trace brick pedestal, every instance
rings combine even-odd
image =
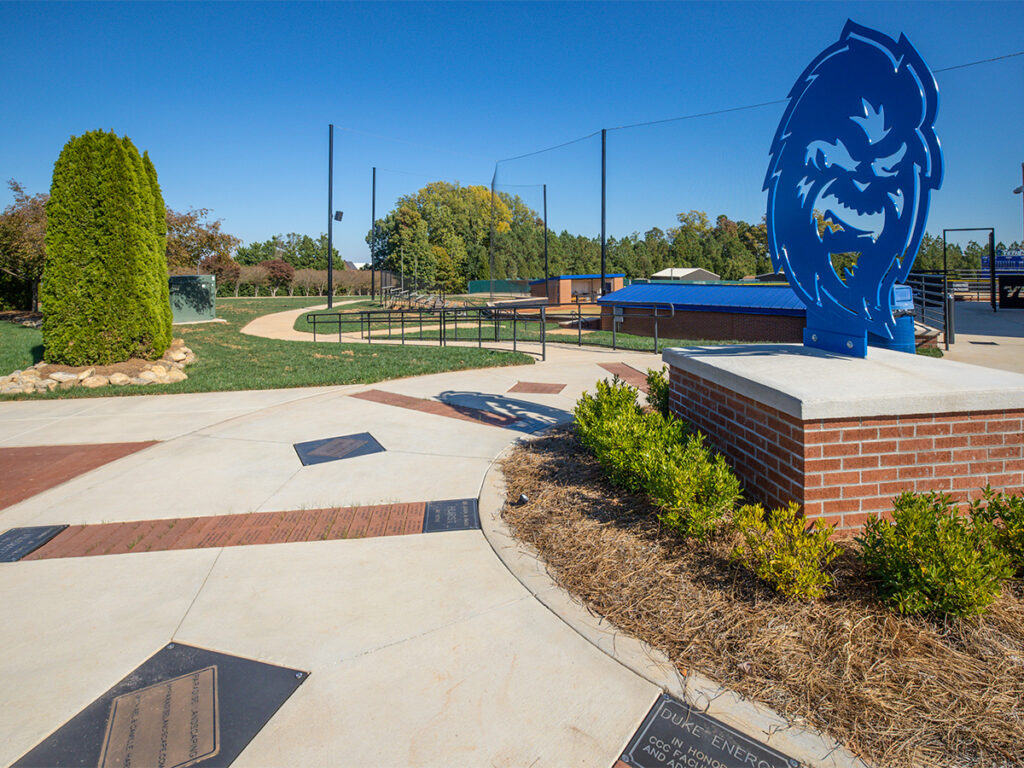
[[[1024,488],[1024,375],[873,348],[865,360],[838,357],[799,346],[764,345],[667,350],[663,357],[670,367],[671,409],[708,435],[710,442],[729,459],[749,496],[773,507],[797,501],[808,518],[819,518],[843,530],[859,530],[868,516],[891,509],[892,497],[904,491],[944,491],[961,500],[977,497],[985,484],[1019,494]]]

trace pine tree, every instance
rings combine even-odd
[[[94,131],[69,139],[55,165],[50,199],[47,205],[48,225],[46,235],[47,258],[41,288],[45,361],[73,365],[108,364],[134,357],[158,358],[170,343],[171,320],[163,248],[165,224],[156,220],[157,212],[164,210],[154,169],[152,174],[128,137],[118,138],[113,132]]]

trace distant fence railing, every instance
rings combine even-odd
[[[530,286],[527,280],[498,279],[494,280],[472,280],[468,281],[468,294],[481,293],[506,293],[528,295],[530,294]]]

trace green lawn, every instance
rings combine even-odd
[[[174,336],[183,338],[196,354],[198,360],[186,369],[189,379],[175,384],[62,390],[43,394],[2,396],[6,399],[106,396],[255,389],[268,389],[363,383],[454,370],[533,363],[533,358],[527,355],[493,350],[452,347],[410,347],[356,344],[332,345],[274,340],[240,334],[240,328],[256,317],[269,313],[325,303],[323,297],[284,297],[280,298],[218,298],[217,315],[228,322],[174,327]],[[42,356],[41,332],[0,322],[0,372],[5,373],[30,365]]]

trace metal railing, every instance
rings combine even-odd
[[[585,346],[583,331],[585,323],[601,317],[583,313],[581,308],[556,315],[549,314],[545,303],[528,305],[474,307],[460,306],[389,308],[351,312],[313,313],[308,316],[313,329],[314,341],[328,333],[336,333],[339,343],[345,342],[345,332],[368,344],[383,341],[406,343],[435,343],[442,347],[458,342],[475,342],[479,348],[511,342],[513,351],[520,351],[521,345],[538,343],[540,359],[545,360],[549,333],[547,324],[557,321],[576,329],[576,346]],[[653,352],[658,353],[660,344],[659,320],[675,317],[675,308],[669,303],[648,303],[624,306],[614,315],[611,330],[611,348],[617,350],[620,344],[620,324],[626,320],[651,320],[653,332]],[[558,343],[573,343],[560,335],[556,338]],[[632,337],[643,334],[625,334]],[[524,351],[533,353],[528,346]]]
[[[315,342],[323,325],[336,328],[339,342],[343,342],[346,326],[351,334],[358,331],[359,339],[371,345],[374,341],[399,341],[404,345],[411,342],[433,342],[435,333],[438,346],[444,347],[457,342],[475,342],[480,349],[486,345],[512,342],[513,351],[519,351],[520,345],[534,340],[521,338],[520,331],[536,324],[540,325],[538,336],[541,360],[546,360],[547,326],[546,306],[539,305],[532,307],[519,306],[506,308],[450,306],[402,308],[389,308],[346,313],[318,313],[309,315]],[[510,323],[511,335],[507,335]]]
[[[954,308],[954,298],[950,290],[949,274],[939,271],[937,272],[915,272],[910,274],[904,283],[913,290],[915,320],[933,328],[942,329],[945,347],[948,351],[950,344],[955,342]]]

